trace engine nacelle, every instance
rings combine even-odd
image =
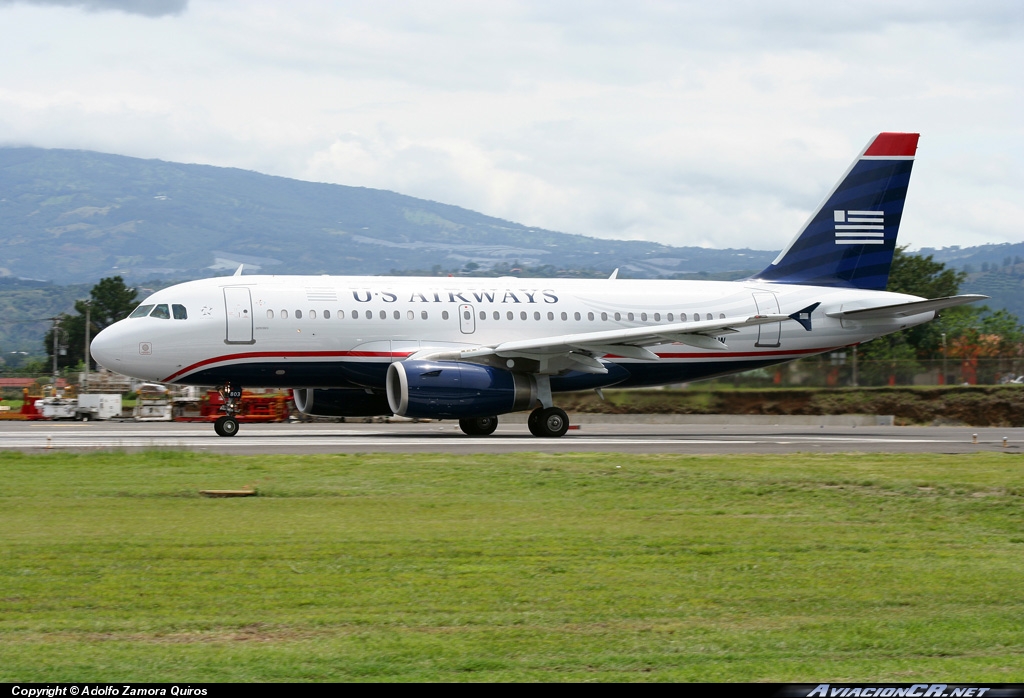
[[[336,417],[350,417],[388,415],[393,414],[385,395],[377,393],[368,393],[362,389],[293,389],[293,401],[300,412],[313,416]]]
[[[489,366],[463,362],[423,360],[392,363],[388,370],[386,385],[387,398],[392,411],[397,415],[418,418],[466,418],[496,415],[532,408],[537,399],[536,379],[529,375],[520,374]]]

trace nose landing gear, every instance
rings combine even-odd
[[[214,428],[217,435],[224,437],[230,437],[236,435],[239,428],[239,424],[235,416],[237,414],[240,400],[242,395],[242,389],[229,383],[219,388],[219,392],[221,397],[224,402],[223,408],[225,415],[218,418],[214,423]]]

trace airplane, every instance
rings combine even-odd
[[[793,239],[766,269],[750,278],[731,282],[662,280],[582,279],[290,276],[236,275],[187,282],[152,293],[129,316],[98,333],[90,352],[104,368],[144,380],[168,384],[217,386],[225,399],[225,413],[213,425],[218,436],[235,436],[241,387],[292,388],[295,405],[304,414],[323,416],[397,415],[414,418],[457,419],[464,434],[485,437],[496,430],[499,415],[529,409],[528,430],[537,437],[562,437],[569,427],[568,415],[553,403],[557,393],[682,383],[752,370],[854,345],[932,320],[938,311],[987,298],[973,294],[931,299],[885,292],[919,134],[886,132],[874,136]]]

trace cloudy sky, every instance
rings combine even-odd
[[[698,2],[510,1],[352,2],[236,0],[0,0],[0,145],[78,148],[142,157],[236,167],[301,179],[386,189],[461,206],[521,223],[591,236],[717,247],[782,248],[872,134],[885,130],[923,133],[900,239],[913,247],[1024,242],[1024,4],[1018,0],[914,0],[829,3],[787,0]]]

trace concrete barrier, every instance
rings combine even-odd
[[[894,415],[845,414],[841,415],[744,415],[722,414],[612,414],[590,413],[569,413],[570,424],[600,424],[604,423],[635,424],[719,425],[754,426],[894,426]],[[499,415],[499,422],[507,424],[526,423],[529,412]]]

